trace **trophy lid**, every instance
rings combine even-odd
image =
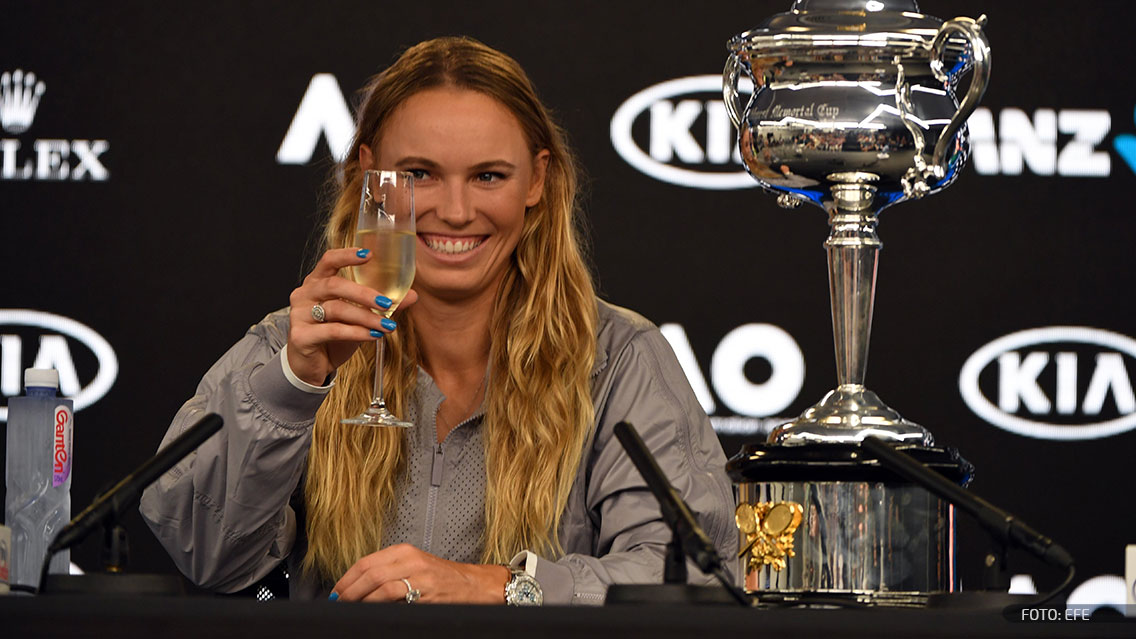
[[[812,46],[827,44],[839,46],[865,37],[887,40],[889,44],[925,45],[931,43],[942,23],[940,19],[920,13],[915,0],[796,0],[789,11],[771,16],[753,29],[740,34],[729,40],[728,47],[734,53],[751,48],[781,48],[794,43],[807,43]]]

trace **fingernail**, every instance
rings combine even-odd
[[[392,301],[388,298],[384,296],[380,295],[375,298],[376,305],[383,309],[388,309],[392,306]]]
[[[339,597],[339,595],[335,592],[331,592],[329,596],[329,601],[337,601]]]
[[[376,329],[370,329],[369,333],[370,333],[371,337],[376,338],[380,338],[384,335],[383,334],[382,332]]]
[[[392,331],[397,328],[397,323],[389,318],[383,318],[380,323],[385,328]]]
[[[359,249],[356,253],[357,257],[361,258],[365,258],[370,255],[370,250],[366,249]]]

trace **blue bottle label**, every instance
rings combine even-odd
[[[72,437],[73,417],[71,409],[67,405],[61,404],[54,409],[54,419],[55,429],[53,441],[54,452],[53,457],[53,487],[58,487],[63,485],[69,477],[71,469]]]

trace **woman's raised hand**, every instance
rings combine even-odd
[[[354,353],[362,341],[371,341],[394,330],[395,323],[376,312],[390,309],[391,301],[379,292],[338,275],[340,270],[367,262],[371,257],[369,250],[354,248],[342,248],[327,251],[290,297],[290,325],[287,354],[288,364],[295,375],[306,382],[318,386]],[[414,303],[417,295],[412,289],[398,306],[402,309]]]

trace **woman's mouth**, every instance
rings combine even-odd
[[[456,255],[469,252],[475,249],[485,240],[486,236],[469,236],[463,237],[432,235],[424,234],[420,236],[425,244],[432,250],[443,254],[452,255]]]

